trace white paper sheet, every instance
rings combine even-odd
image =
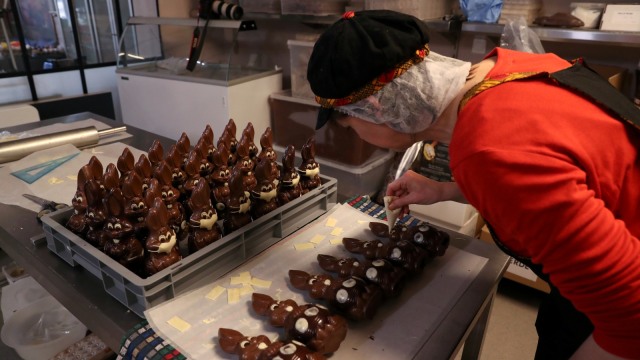
[[[346,251],[341,243],[334,241],[343,237],[351,237],[367,240],[375,238],[368,228],[369,221],[379,221],[347,205],[337,205],[334,209],[216,281],[145,311],[147,319],[155,331],[190,359],[236,359],[237,356],[224,353],[218,346],[217,333],[220,326],[235,329],[246,335],[264,334],[273,339],[282,334],[282,330],[268,325],[268,320],[253,313],[250,294],[241,297],[238,303],[228,304],[227,291],[215,300],[208,299],[207,295],[216,287],[237,288],[241,285],[231,285],[230,278],[247,271],[253,277],[272,281],[271,288],[265,289],[256,287],[253,291],[267,294],[277,299],[291,298],[299,303],[314,302],[305,292],[291,287],[288,280],[288,270],[296,269],[314,273],[324,272],[317,263],[316,256],[322,254],[344,257],[356,256]],[[444,316],[485,265],[488,259],[451,247],[445,255],[430,262],[421,274],[410,281],[399,298],[390,300],[382,306],[375,318],[370,321],[351,323],[347,337],[332,359],[353,359],[362,357],[365,353],[367,360],[378,353],[381,359],[404,358],[415,350],[435,329]],[[167,322],[176,317],[187,322],[191,326],[186,330],[179,330]],[[304,250],[296,250],[296,245],[313,244]]]

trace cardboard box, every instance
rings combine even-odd
[[[549,293],[550,289],[548,283],[539,278],[532,270],[522,263],[511,258],[510,263],[504,275],[505,278],[515,281],[519,283],[544,292]],[[480,234],[480,240],[490,243],[494,243],[493,239],[486,225],[484,225]]]
[[[597,64],[587,63],[587,65],[603,77],[608,80],[609,83],[617,89],[621,91],[624,84],[627,71],[627,69],[621,67]]]

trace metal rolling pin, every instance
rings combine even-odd
[[[0,143],[0,163],[4,163],[12,161],[18,160],[34,152],[66,144],[71,144],[79,148],[85,147],[97,144],[100,139],[115,134],[126,131],[126,126],[119,127],[102,130],[98,130],[93,126],[87,127],[31,137],[27,138]]]

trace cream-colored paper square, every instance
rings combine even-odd
[[[332,217],[329,217],[327,220],[325,225],[328,227],[335,227],[335,226],[337,223],[337,219]]]
[[[184,332],[188,330],[191,326],[190,324],[181,318],[177,316],[173,317],[166,322],[181,332]]]
[[[215,300],[226,291],[226,288],[218,285],[212,289],[206,296],[206,298],[211,300]]]
[[[336,236],[340,236],[342,234],[343,230],[343,228],[341,227],[336,227],[331,231],[331,235]]]
[[[317,234],[308,242],[310,242],[316,244],[320,244],[325,238],[325,236]]]
[[[315,245],[312,243],[302,243],[298,244],[295,244],[294,246],[296,250],[306,250],[315,248]]]
[[[260,279],[255,277],[251,279],[251,285],[262,288],[270,288],[272,283],[272,281]]]

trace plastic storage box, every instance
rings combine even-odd
[[[343,127],[332,121],[316,131],[315,127],[319,106],[314,100],[295,98],[290,96],[290,91],[275,93],[270,96],[271,126],[274,136],[274,144],[284,147],[292,144],[298,151],[310,136],[314,135],[316,144],[316,156],[325,159],[344,165],[361,165],[370,160],[375,152],[382,149],[366,142],[360,138],[354,130]]]
[[[432,0],[428,1],[422,0],[365,0],[365,10],[382,9],[388,9],[413,15],[421,19],[432,19],[441,18],[445,15],[450,14],[452,9],[451,2],[446,0]]]
[[[211,282],[302,227],[327,211],[337,203],[337,180],[321,174],[322,185],[299,198],[269,213],[202,249],[184,258],[179,262],[147,278],[141,278],[105,254],[64,227],[74,209],[63,209],[47,215],[42,220],[48,248],[72,266],[80,265],[102,281],[105,291],[115,298],[140,317],[144,317],[144,311],[152,306],[173,298],[182,293]]]
[[[379,150],[374,153],[368,161],[358,166],[351,166],[316,156],[316,160],[320,165],[320,173],[336,179],[338,183],[338,201],[343,202],[352,197],[360,195],[365,195],[374,196],[378,191],[382,189],[386,177],[392,164],[394,157],[394,152],[386,150]],[[285,148],[281,146],[273,145],[279,159],[282,157]],[[296,151],[296,164],[302,160],[299,151]]]
[[[239,0],[239,4],[243,9],[244,13],[261,13],[276,14],[280,14],[282,5],[280,0]]]
[[[345,10],[345,6],[348,4],[348,0],[325,0],[321,1],[313,0],[281,0],[282,14],[291,14],[314,15],[319,16],[328,15],[343,14]]]
[[[291,79],[291,96],[299,98],[304,98],[313,100],[315,96],[310,87],[307,77],[307,70],[308,64],[315,42],[295,40],[288,40],[288,45],[290,53]]]

